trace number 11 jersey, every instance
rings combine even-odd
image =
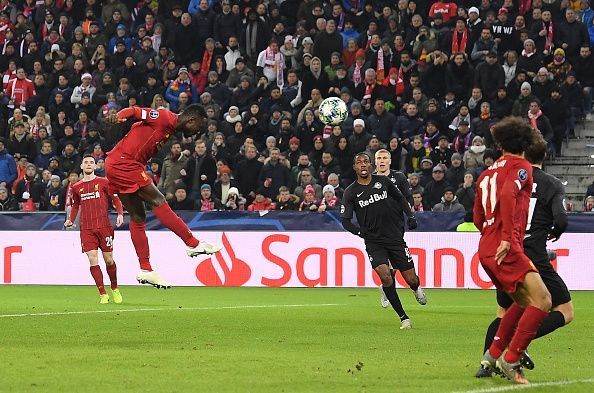
[[[474,207],[474,223],[480,230],[482,235],[479,245],[479,257],[483,260],[494,256],[501,241],[505,240],[512,244],[506,260],[511,262],[518,253],[523,253],[523,241],[527,224],[529,207],[533,184],[532,167],[526,159],[517,156],[505,155],[484,171],[477,181],[477,188]]]

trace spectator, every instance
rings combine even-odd
[[[165,194],[168,200],[172,199],[176,188],[176,184],[180,183],[183,175],[181,172],[182,169],[185,169],[188,163],[188,157],[184,154],[182,154],[181,142],[175,141],[171,144],[170,152],[163,162],[161,170],[161,174],[158,186]]]
[[[277,147],[270,150],[270,156],[260,172],[260,176],[259,183],[261,188],[261,192],[269,199],[273,199],[276,197],[278,190],[281,186],[286,186],[290,185],[290,176],[289,169],[284,165],[280,163],[280,151]]]
[[[339,207],[340,202],[339,198],[335,195],[334,188],[332,185],[327,184],[323,189],[323,197],[318,208],[318,212],[323,213],[327,211],[335,210]]]
[[[444,192],[441,202],[435,205],[432,210],[440,212],[454,212],[465,211],[464,207],[457,199],[454,193],[454,189],[451,187],[447,187]]]
[[[592,102],[594,95],[594,75],[591,71],[594,67],[594,58],[589,47],[585,46],[580,49],[580,56],[574,63],[574,72],[575,70],[577,80],[583,88],[584,106],[584,113],[590,116],[592,109]],[[594,22],[590,21],[590,26],[592,41],[594,44]],[[594,11],[588,8],[591,17],[594,16]],[[583,1],[581,5],[585,5]]]
[[[13,156],[9,153],[5,147],[5,139],[0,137],[0,187],[4,187],[10,189],[17,178],[17,167]]]
[[[462,120],[458,125],[457,136],[455,137],[453,145],[455,150],[462,155],[468,150],[471,145],[473,140],[474,140],[475,134],[472,132],[470,130],[468,121]]]
[[[397,119],[392,113],[385,111],[384,100],[381,98],[377,98],[374,104],[374,111],[368,118],[366,122],[366,126],[373,135],[376,135],[379,140],[385,143],[388,143],[395,129]]]
[[[472,144],[467,151],[463,154],[463,162],[465,170],[471,170],[475,169],[484,165],[483,157],[486,147],[484,144],[483,138],[479,136],[475,136],[472,141]]]
[[[62,185],[60,177],[56,175],[51,176],[50,184],[45,193],[45,210],[52,211],[64,211],[65,207],[66,199],[66,189]]]
[[[424,188],[428,183],[428,182],[432,180],[432,176],[433,164],[432,160],[428,157],[426,157],[421,160],[421,166],[420,181],[419,179],[420,185]]]
[[[4,94],[8,101],[8,108],[12,110],[19,108],[25,112],[27,103],[36,94],[33,82],[26,77],[26,73],[24,68],[20,67],[16,71],[16,77],[8,82]]]
[[[180,94],[185,93],[188,95],[189,101],[193,103],[197,102],[198,94],[195,86],[191,82],[190,78],[188,77],[188,73],[187,68],[181,67],[178,72],[178,76],[175,80],[170,82],[165,94],[166,99],[169,103],[172,111],[176,112],[179,111]]]
[[[453,62],[450,62],[446,68],[446,90],[453,93],[455,97],[457,97],[462,100],[467,99],[473,86],[474,76],[474,68],[468,63],[466,55],[462,53],[456,53],[453,58]]]
[[[472,211],[474,207],[475,197],[475,190],[474,177],[471,171],[467,171],[464,176],[464,181],[462,185],[458,189],[456,192],[456,198],[459,203],[464,207],[466,211]]]
[[[413,201],[413,205],[412,207],[413,211],[417,212],[421,212],[425,211],[423,204],[422,192],[415,191],[412,193]]]
[[[560,88],[554,87],[552,90],[550,99],[546,101],[544,106],[543,111],[549,119],[554,135],[553,140],[554,152],[556,155],[560,155],[563,138],[565,137],[567,130],[567,121],[569,118],[569,106],[565,98],[561,96]]]
[[[565,82],[560,87],[561,96],[565,97],[569,107],[569,116],[568,123],[569,133],[573,136],[576,122],[580,120],[583,116],[583,88],[576,79],[574,70],[567,73]]]
[[[224,210],[245,210],[246,199],[242,197],[239,193],[238,189],[235,187],[231,187],[228,191],[228,197],[227,201],[224,206]]]
[[[479,230],[475,225],[473,221],[473,210],[468,210],[467,208],[463,223],[459,224],[456,229],[456,232],[479,232]]]
[[[434,164],[442,164],[449,168],[451,164],[451,158],[454,151],[453,149],[449,147],[449,140],[447,136],[441,135],[438,139],[438,143],[437,147],[432,150],[429,156]]]
[[[220,210],[222,207],[221,202],[217,198],[212,196],[211,186],[208,184],[202,184],[200,191],[200,198],[197,203],[198,210],[203,211],[209,211]]]
[[[325,151],[322,155],[322,160],[320,165],[318,169],[317,176],[320,185],[326,185],[327,181],[329,175],[333,173],[340,175],[341,169],[338,162],[335,161],[333,153],[329,151]]]
[[[446,188],[451,185],[446,181],[445,176],[445,168],[440,165],[436,165],[432,171],[432,180],[428,182],[424,189],[423,198],[423,203],[426,207],[430,206],[432,207],[441,201],[441,199],[444,194]]]
[[[253,146],[247,146],[245,149],[245,159],[238,162],[235,172],[235,177],[243,194],[246,198],[248,203],[254,200],[255,196],[255,192],[259,186],[260,173],[264,164],[258,160],[257,149]]]
[[[20,209],[24,211],[35,211],[39,210],[44,194],[45,187],[37,180],[37,170],[34,164],[29,163],[26,167],[25,176],[16,184],[15,195],[19,202]]]
[[[172,210],[196,210],[196,205],[195,201],[187,197],[186,186],[181,182],[175,185],[175,191],[172,198],[168,202]]]
[[[252,204],[249,205],[247,211],[263,211],[274,210],[275,208],[274,204],[270,198],[265,197],[264,192],[259,189],[255,194],[255,198]]]
[[[198,139],[195,143],[194,152],[187,161],[185,168],[178,169],[181,176],[181,179],[186,186],[191,200],[198,200],[201,192],[201,186],[205,184],[212,185],[216,179],[216,163],[214,159],[207,151],[205,140]],[[161,178],[163,178],[163,172],[161,172]]]
[[[429,156],[429,149],[423,145],[423,139],[419,136],[415,136],[412,141],[411,148],[406,157],[405,164],[406,172],[408,173],[421,172],[421,163],[422,159]]]
[[[446,174],[446,179],[448,183],[454,187],[459,187],[463,183],[465,174],[465,169],[462,163],[462,156],[457,152],[452,155],[451,162],[451,166],[447,169]]]
[[[594,212],[594,196],[589,196],[585,199],[584,206],[584,212]],[[0,190],[0,200],[1,198],[1,188]],[[1,201],[0,203],[1,205]]]
[[[21,122],[15,122],[13,132],[6,143],[6,147],[11,154],[15,156],[27,156],[30,160],[34,159],[36,155],[36,151],[35,144],[30,133],[28,133],[25,124]]]
[[[299,211],[310,211],[308,212],[318,211],[320,204],[320,200],[316,197],[316,193],[311,185],[307,185],[303,191],[303,200],[299,207]]]
[[[577,19],[577,15],[574,9],[568,7],[565,11],[565,20],[559,25],[558,34],[555,34],[555,46],[563,49],[571,61],[577,59],[581,46],[590,46],[590,38],[588,28],[581,22]]]
[[[92,79],[92,75],[89,73],[84,73],[81,77],[81,85],[74,88],[70,100],[72,104],[74,104],[77,109],[81,101],[83,93],[88,92],[90,96],[91,102],[96,91],[95,87],[91,85]]]
[[[298,185],[294,191],[295,195],[303,200],[304,191],[307,186],[311,186],[315,193],[317,198],[322,198],[322,187],[319,185],[309,169],[303,169],[300,175]]]
[[[226,165],[222,165],[219,170],[219,178],[214,184],[214,188],[213,192],[216,198],[220,200],[223,205],[226,205],[228,199],[229,193],[232,188],[238,189],[238,185],[237,181],[231,178],[231,169]]]
[[[15,197],[9,194],[8,190],[6,186],[0,185],[0,211],[4,212],[19,211],[18,203]]]
[[[553,145],[554,131],[550,122],[547,116],[542,113],[541,108],[540,100],[536,99],[531,101],[528,113],[528,118],[532,127],[540,131],[543,137],[547,143],[549,152],[550,154],[554,150]]]
[[[81,173],[80,165],[82,161],[81,157],[74,147],[74,142],[69,141],[65,143],[65,145],[62,154],[59,158],[59,165],[62,170],[67,173],[72,171],[77,173]]]
[[[299,198],[295,195],[290,193],[290,191],[288,187],[283,186],[279,188],[279,193],[276,199],[276,210],[297,211],[299,208]]]
[[[547,64],[546,68],[552,75],[554,82],[559,85],[565,82],[566,77],[569,72],[572,68],[572,65],[567,61],[565,51],[561,48],[556,48],[554,54],[553,61]]]
[[[497,52],[491,51],[486,56],[485,61],[477,65],[475,76],[475,86],[479,87],[490,99],[494,98],[498,88],[505,86],[505,74],[502,66],[497,61]]]

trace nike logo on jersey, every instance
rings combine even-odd
[[[362,193],[358,193],[357,196],[358,197],[359,197],[365,192],[360,192]]]

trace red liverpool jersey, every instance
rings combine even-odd
[[[105,227],[111,227],[111,223],[108,216],[109,204],[109,200],[112,200],[119,215],[124,213],[121,202],[116,194],[109,194],[108,189],[108,179],[101,177],[95,177],[93,180],[87,181],[82,180],[74,184],[72,191],[73,201],[72,209],[70,215],[70,221],[74,222],[78,213],[79,207],[81,211],[80,224],[80,230],[104,228]]]
[[[118,117],[123,119],[134,118],[141,120],[133,124],[131,129],[124,137],[109,153],[109,158],[117,160],[131,160],[136,161],[144,165],[175,132],[177,123],[177,115],[167,110],[158,110],[147,108],[132,107],[124,109],[118,113]]]
[[[481,258],[495,256],[497,248],[502,240],[511,242],[510,255],[523,251],[523,240],[526,228],[529,207],[533,184],[532,168],[528,161],[516,156],[507,155],[502,157],[482,173],[477,182],[477,188],[474,207],[474,223],[481,231],[482,235],[479,246],[479,254]]]

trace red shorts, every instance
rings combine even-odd
[[[113,252],[114,229],[110,226],[101,228],[93,229],[80,230],[81,245],[83,254],[90,251],[99,249],[104,252]]]
[[[517,252],[513,254],[508,255],[502,263],[498,265],[495,257],[485,257],[480,259],[482,266],[493,282],[497,289],[503,290],[508,293],[515,293],[517,286],[523,282],[527,273],[532,271],[538,273],[538,271],[528,257],[522,252]]]
[[[128,194],[136,192],[140,188],[148,185],[152,183],[152,179],[148,175],[145,170],[145,165],[133,160],[121,160],[110,158],[108,157],[105,164],[106,176],[109,181],[109,191],[116,194]]]

